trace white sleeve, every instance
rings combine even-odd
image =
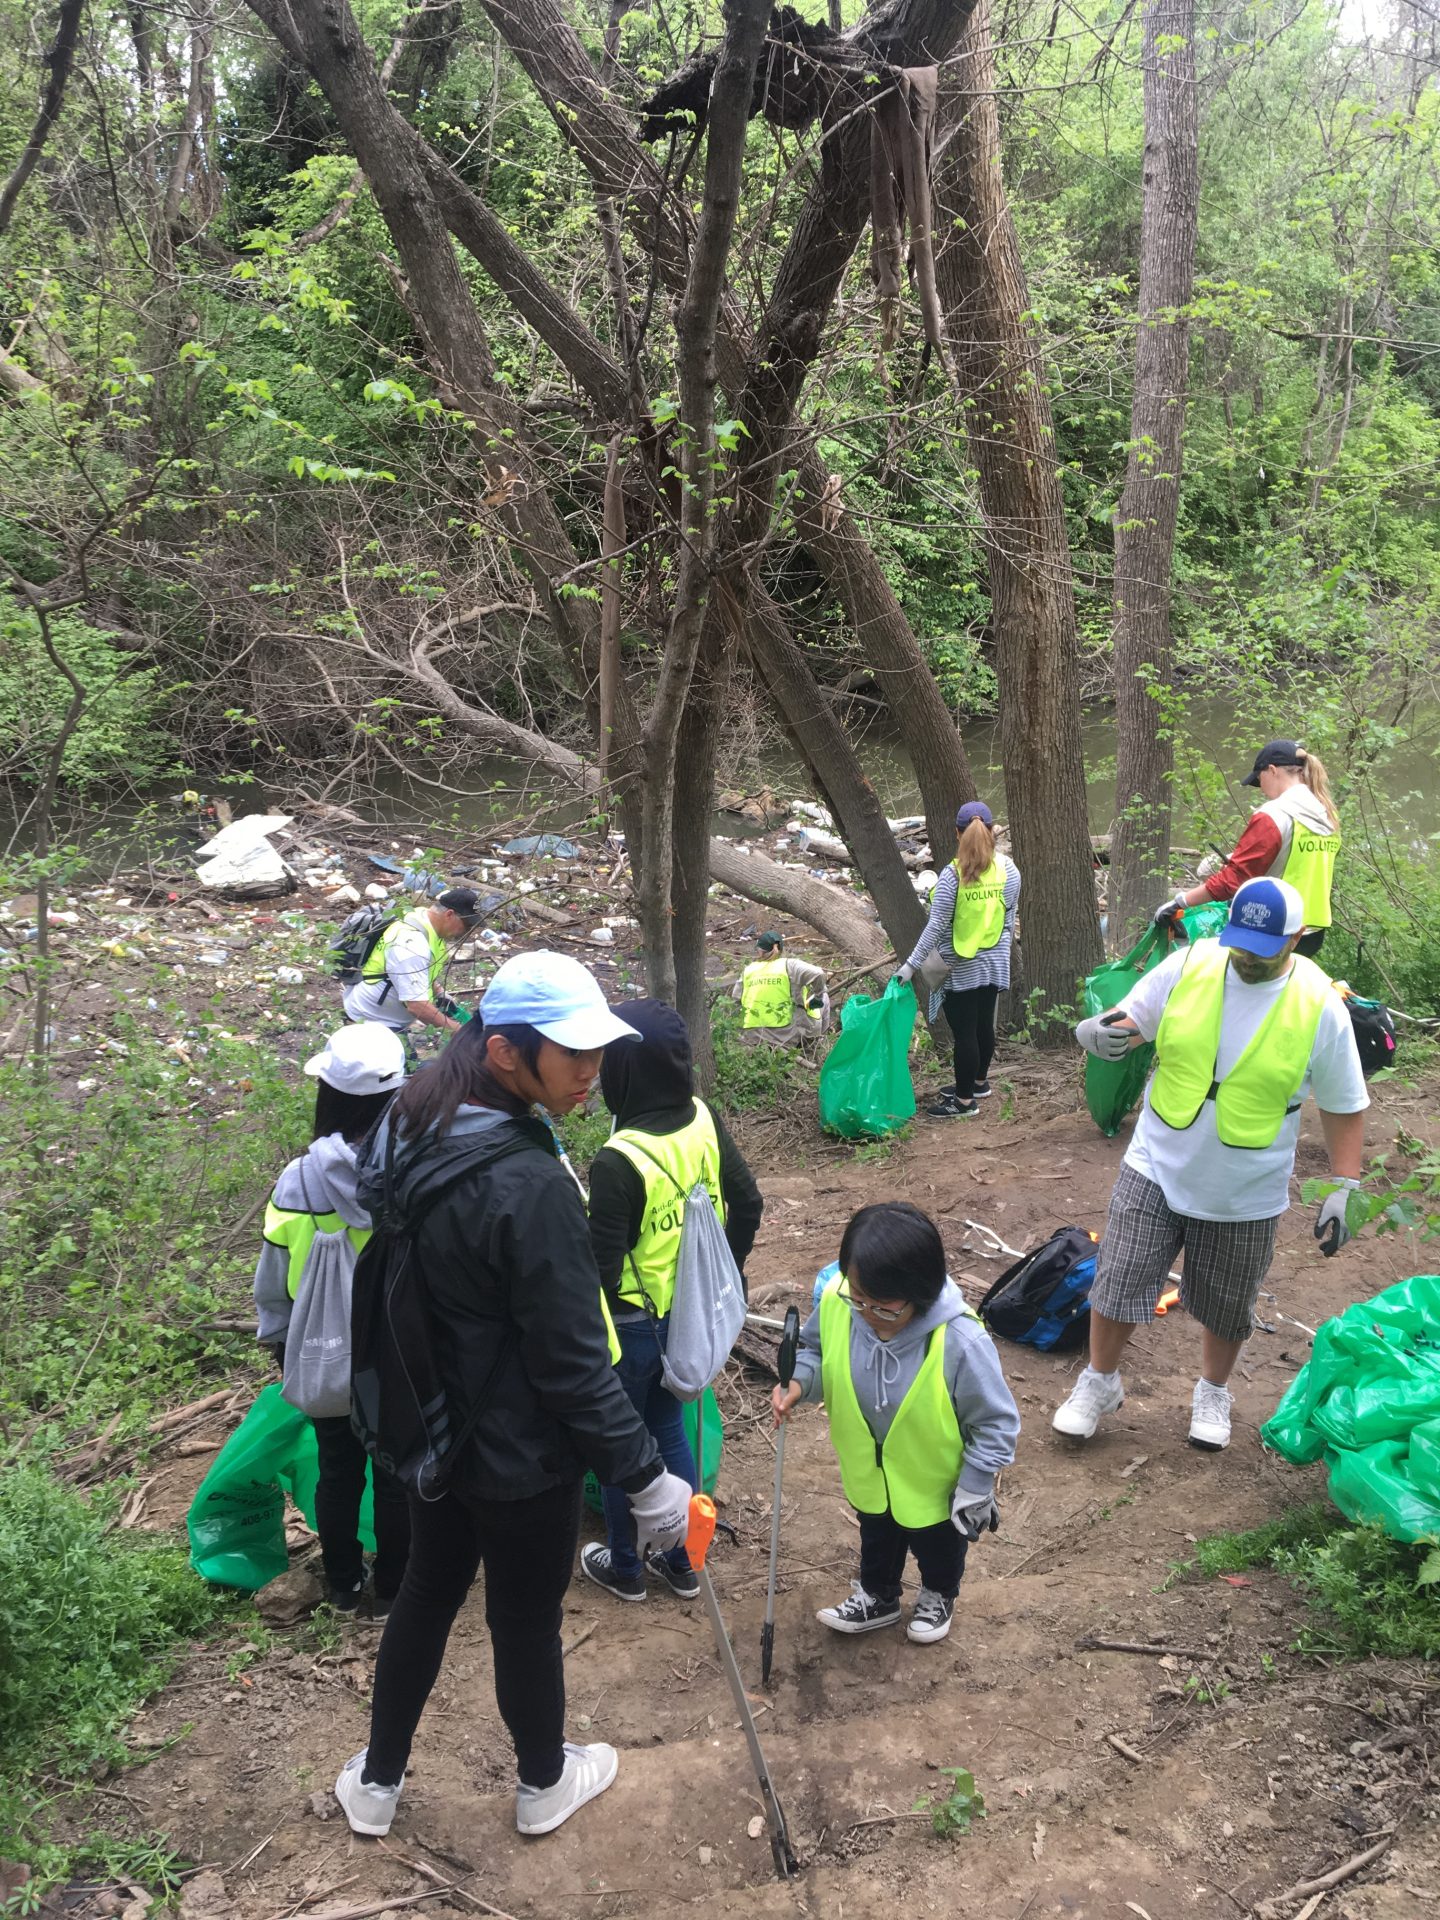
[[[1147,970],[1129,996],[1120,1002],[1117,1010],[1130,1017],[1146,1040],[1153,1040],[1157,1034],[1168,998],[1184,966],[1185,954],[1183,950],[1167,957],[1162,963]]]
[[[429,945],[424,936],[407,929],[397,936],[388,955],[386,971],[397,998],[403,1002],[429,1001],[432,993],[429,977]]]
[[[1323,1111],[1338,1114],[1350,1114],[1365,1110],[1370,1104],[1350,1017],[1339,994],[1327,999],[1318,1028],[1310,1066],[1310,1088],[1317,1105]]]

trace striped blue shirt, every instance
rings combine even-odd
[[[1009,987],[1010,959],[1016,905],[1021,889],[1021,872],[1006,855],[997,851],[995,858],[1005,872],[1004,898],[1005,914],[1004,926],[998,943],[968,959],[954,957],[949,975],[941,991],[965,991],[983,986]],[[929,920],[907,962],[914,970],[936,948],[952,953],[952,930],[958,882],[953,860],[942,870],[931,896]],[[938,993],[932,996],[932,1002],[938,1002]],[[931,1017],[938,1008],[932,1004]]]

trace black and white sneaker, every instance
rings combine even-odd
[[[365,1582],[362,1576],[352,1587],[342,1587],[328,1586],[327,1591],[327,1599],[330,1606],[337,1614],[357,1617],[365,1588]]]
[[[646,1552],[645,1563],[647,1570],[657,1576],[673,1595],[682,1600],[691,1600],[699,1597],[700,1587],[697,1573],[688,1564],[683,1568],[674,1567],[662,1553]]]
[[[837,1632],[847,1634],[860,1634],[898,1623],[902,1615],[898,1597],[887,1600],[870,1595],[859,1582],[854,1582],[850,1597],[839,1605],[819,1610],[816,1616],[820,1623]]]
[[[978,1101],[992,1096],[993,1089],[988,1080],[976,1085],[973,1090],[973,1098]]]
[[[979,1112],[978,1103],[975,1099],[963,1103],[954,1090],[950,1089],[941,1094],[925,1108],[926,1116],[938,1118],[974,1118]]]
[[[930,1643],[942,1640],[949,1634],[955,1602],[922,1585],[918,1594],[907,1629],[907,1636],[913,1642]]]
[[[643,1573],[623,1574],[615,1569],[610,1547],[597,1543],[590,1543],[583,1548],[580,1557],[581,1572],[621,1600],[628,1602],[643,1602],[646,1598],[646,1587]]]

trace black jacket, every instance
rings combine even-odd
[[[658,1451],[611,1365],[584,1208],[573,1179],[560,1162],[547,1126],[529,1117],[465,1105],[444,1138],[397,1144],[390,1220],[402,1230],[419,1220],[416,1249],[435,1322],[435,1344],[442,1382],[460,1420],[483,1391],[486,1406],[450,1482],[457,1493],[492,1499],[528,1498],[592,1469],[602,1482],[636,1492],[662,1471]],[[383,1210],[388,1115],[365,1145],[358,1192],[378,1221]]]
[[[683,1019],[661,1002],[636,1001],[613,1010],[641,1035],[639,1043],[626,1041],[607,1048],[601,1066],[600,1089],[617,1126],[662,1135],[677,1131],[695,1119],[694,1083],[690,1042]],[[590,1237],[600,1277],[615,1304],[627,1254],[638,1242],[644,1223],[645,1185],[642,1175],[621,1152],[602,1147],[590,1169]],[[717,1113],[711,1108],[721,1154],[721,1188],[726,1212],[725,1235],[741,1274],[763,1217],[763,1201],[750,1170]]]

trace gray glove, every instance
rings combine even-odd
[[[1352,1237],[1348,1226],[1347,1211],[1350,1194],[1359,1190],[1359,1181],[1346,1177],[1339,1179],[1335,1190],[1326,1196],[1320,1206],[1313,1231],[1320,1244],[1321,1254],[1330,1258]]]
[[[913,977],[914,970],[908,962],[901,965],[892,976],[892,980],[905,984],[909,983]]]
[[[630,1506],[637,1533],[637,1549],[642,1557],[648,1548],[663,1554],[684,1543],[689,1523],[689,1506],[692,1490],[686,1481],[664,1470],[643,1489],[629,1496]]]
[[[1106,1014],[1089,1017],[1078,1024],[1075,1030],[1077,1038],[1083,1049],[1101,1060],[1116,1061],[1123,1059],[1131,1049],[1131,1044],[1135,1036],[1134,1030],[1117,1024],[1129,1017],[1113,1010]]]
[[[978,1541],[983,1533],[997,1531],[999,1523],[998,1507],[993,1492],[979,1499],[957,1487],[952,1500],[951,1515],[952,1524],[970,1544]]]
[[[1163,930],[1168,930],[1186,908],[1188,904],[1182,891],[1178,893],[1156,910],[1152,916],[1152,925]],[[1175,932],[1183,932],[1177,926]]]

